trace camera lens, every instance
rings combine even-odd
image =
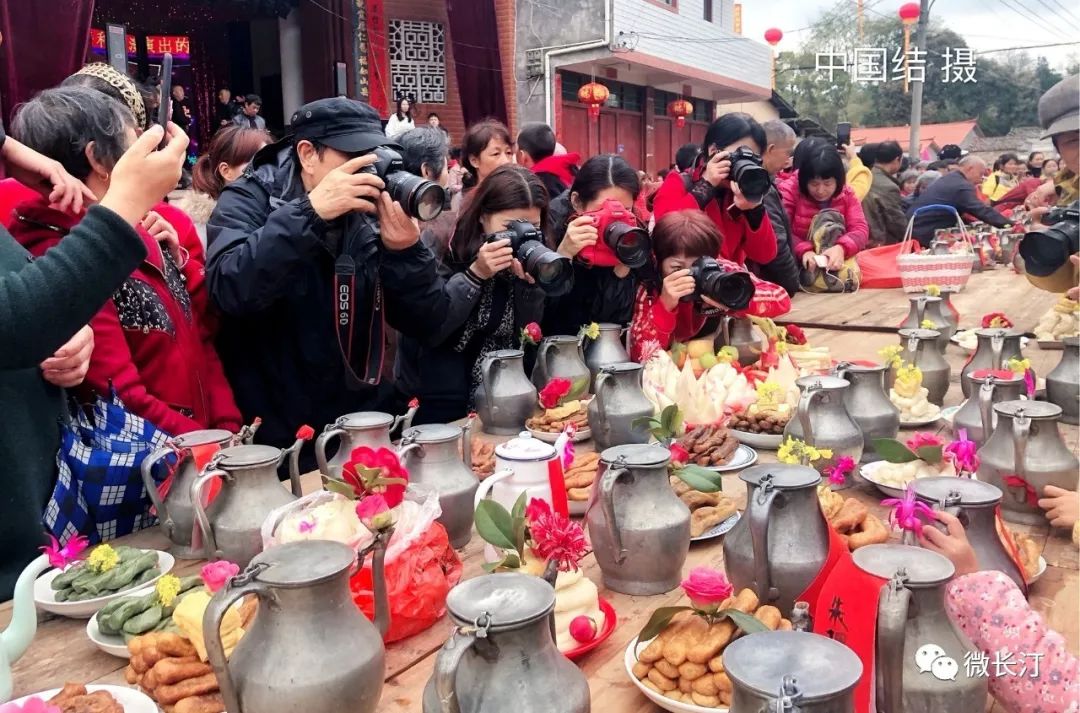
[[[620,222],[611,224],[605,232],[604,238],[606,243],[615,253],[621,263],[631,268],[640,268],[646,264],[651,248],[651,242],[647,232],[641,228]]]
[[[443,188],[437,184],[404,171],[395,171],[386,176],[386,190],[394,201],[399,202],[407,214],[422,221],[430,221],[437,217],[444,209],[445,193]]]
[[[1027,272],[1038,277],[1047,277],[1052,275],[1066,263],[1070,255],[1078,251],[1080,243],[1080,224],[1074,221],[1064,220],[1037,231],[1028,232],[1023,238],[1019,247],[1019,252],[1024,261],[1024,267]]]
[[[759,165],[748,159],[740,159],[735,162],[732,171],[732,176],[746,199],[753,202],[761,201],[769,190],[771,180],[767,171]]]
[[[748,306],[754,294],[755,289],[749,274],[745,272],[730,272],[726,273],[720,270],[706,272],[701,277],[698,288],[700,294],[732,310],[742,310]]]
[[[573,281],[572,263],[570,259],[557,253],[538,241],[532,240],[527,240],[520,245],[516,252],[516,256],[521,262],[525,272],[531,276],[548,296],[559,296],[568,293],[572,287]]]

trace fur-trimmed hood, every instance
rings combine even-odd
[[[176,203],[176,207],[186,213],[196,225],[205,225],[208,221],[217,203],[216,199],[212,198],[209,194],[199,192],[192,190],[187,193],[186,196]]]

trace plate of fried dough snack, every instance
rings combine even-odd
[[[1047,569],[1047,562],[1039,553],[1040,549],[1037,543],[1029,536],[1018,531],[1012,531],[1012,536],[1018,552],[1021,563],[1023,567],[1026,581],[1030,585],[1038,581]]]
[[[593,484],[594,484],[599,467],[600,455],[596,453],[577,454],[571,465],[564,473],[564,480],[566,484],[569,514],[581,516],[585,513]]]
[[[739,443],[735,435],[725,426],[713,424],[695,428],[679,439],[678,444],[688,451],[690,463],[716,471],[721,472],[739,469],[753,464],[757,458],[757,453],[750,447]]]
[[[689,612],[679,612],[654,639],[642,642],[634,639],[627,648],[624,660],[627,673],[644,695],[665,710],[675,713],[714,713],[727,710],[731,702],[732,684],[724,669],[723,651],[741,632],[729,618],[712,624]],[[744,589],[720,605],[720,609],[732,608],[753,616],[772,630],[792,630],[791,622],[783,618],[779,609],[770,605],[760,606],[756,595],[751,589]]]
[[[87,685],[68,683],[61,689],[55,689],[34,694],[10,702],[22,706],[32,699],[36,698],[64,713],[158,713],[158,706],[143,693],[126,687],[106,685]]]
[[[526,429],[536,438],[548,443],[554,443],[569,425],[574,427],[573,443],[581,442],[591,438],[591,432],[588,421],[587,409],[589,400],[573,400],[559,406],[541,411],[526,421]]]
[[[697,541],[714,538],[727,533],[739,519],[739,514],[734,500],[722,492],[706,493],[695,490],[677,476],[669,476],[670,483],[676,494],[691,511],[691,541]]]
[[[842,536],[851,551],[870,544],[881,544],[887,542],[890,534],[889,527],[879,518],[868,510],[867,506],[854,498],[847,498],[827,486],[819,486],[818,494],[822,510],[830,524]]]

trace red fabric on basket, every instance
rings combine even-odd
[[[445,528],[436,521],[426,532],[395,559],[386,563],[385,575],[390,613],[390,622],[384,641],[388,643],[408,637],[427,629],[445,614],[445,603],[448,591],[461,580],[462,564],[455,550],[451,547]],[[354,601],[363,614],[370,620],[374,619],[375,608],[372,578],[371,556],[367,556],[362,568],[350,577],[350,587]]]
[[[904,243],[891,244],[863,250],[856,254],[855,258],[862,274],[860,288],[881,289],[899,288],[902,284],[899,269],[896,262],[897,257],[906,252],[915,252],[917,245],[913,242],[908,242],[906,249]]]

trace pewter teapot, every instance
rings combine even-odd
[[[914,364],[922,373],[922,386],[928,390],[927,401],[941,407],[949,388],[951,371],[949,364],[945,360],[936,345],[941,332],[925,329],[900,329],[899,334],[902,348],[901,359],[904,364]]]
[[[517,572],[484,575],[461,582],[447,596],[446,607],[456,627],[436,657],[434,672],[423,692],[422,713],[590,713],[590,687],[583,672],[558,651],[553,637],[555,596],[552,586],[541,578]]]
[[[211,560],[226,559],[244,568],[263,549],[261,529],[267,516],[274,510],[302,496],[298,467],[300,448],[304,441],[298,438],[292,447],[283,450],[266,445],[246,445],[230,447],[218,452],[191,486],[190,494],[205,559]],[[203,492],[214,478],[221,478],[221,491],[209,506],[203,506]],[[287,455],[289,459],[291,493],[278,481],[277,468]]]
[[[1007,551],[997,530],[997,509],[1004,495],[1000,489],[988,483],[968,478],[946,477],[930,477],[913,480],[912,485],[918,498],[938,510],[943,510],[957,517],[964,526],[967,537],[976,554],[980,570],[997,570],[1014,580],[1023,592],[1026,587],[1024,575],[1016,561]]]
[[[202,551],[193,551],[191,547],[195,518],[191,497],[191,485],[199,476],[194,451],[215,447],[219,448],[238,443],[238,437],[228,431],[220,429],[209,429],[190,432],[170,439],[165,447],[156,450],[146,457],[141,464],[141,474],[147,493],[157,512],[160,527],[172,544],[170,552],[179,558],[188,559],[198,559],[203,557]],[[178,461],[172,466],[173,478],[166,496],[162,498],[152,471],[170,454],[177,454]]]
[[[670,591],[679,585],[690,542],[690,510],[674,493],[668,477],[669,450],[653,445],[623,445],[602,451],[596,482],[590,495],[585,517],[595,556],[606,587],[618,592],[635,595],[652,595]]]
[[[379,701],[385,673],[385,651],[382,639],[389,623],[384,572],[385,543],[381,537],[374,542],[373,576],[376,608],[374,625],[362,615],[352,599],[348,581],[357,564],[357,555],[349,546],[333,541],[303,541],[273,547],[255,557],[249,566],[214,595],[203,617],[207,653],[229,713],[294,713],[307,710],[322,713],[374,713]],[[224,615],[237,600],[251,593],[259,597],[259,614],[227,660],[219,629]]]
[[[405,430],[410,428],[417,409],[413,406],[405,415],[396,417],[380,412],[359,412],[342,415],[333,424],[328,424],[315,441],[315,454],[320,473],[329,478],[340,479],[341,468],[350,458],[352,451],[358,447],[381,448],[392,449],[391,434],[401,424]],[[327,444],[336,437],[341,439],[338,449],[332,458],[327,459]]]
[[[883,713],[981,713],[985,708],[987,696],[987,678],[969,675],[965,662],[977,650],[947,615],[945,609],[945,585],[955,572],[952,562],[940,554],[916,547],[887,544],[874,544],[855,550],[852,556],[856,565],[867,573],[888,580],[882,588],[878,606],[875,664],[877,710]]]
[[[801,465],[770,464],[754,466],[743,471],[738,477],[747,484],[747,505],[744,514],[725,538],[723,545],[725,568],[736,591],[746,588],[753,589],[762,603],[775,605],[786,617],[790,615],[794,603],[819,573],[827,558],[829,542],[828,526],[818,502],[817,487],[821,480],[818,470]]]
[[[471,420],[465,428],[454,425],[428,424],[410,428],[403,433],[400,454],[402,463],[410,473],[410,484],[422,490],[434,490],[438,495],[442,513],[438,520],[446,528],[452,547],[463,548],[471,537],[474,515],[474,498],[479,482],[471,466]]]
[[[1006,401],[1013,401],[1025,398],[1025,383],[1023,377],[1004,370],[999,373],[988,373],[977,377],[972,375],[972,381],[976,386],[976,390],[960,407],[953,419],[953,433],[958,434],[961,429],[966,430],[969,439],[982,446],[996,427],[997,419],[993,409],[994,404]]]
[[[1062,338],[1063,349],[1062,358],[1058,364],[1046,377],[1046,388],[1047,400],[1061,407],[1062,411],[1061,421],[1073,425],[1080,423],[1080,336]]]
[[[1006,493],[1002,503],[1003,516],[1009,521],[1027,524],[1045,524],[1045,514],[1036,502],[1042,497],[1046,485],[1053,485],[1068,490],[1075,489],[1080,462],[1064,442],[1058,427],[1062,409],[1054,404],[1037,401],[1006,401],[993,406],[999,422],[991,436],[979,451],[980,464],[977,474],[978,479],[993,484]]]
[[[939,350],[943,355],[950,340],[957,330],[957,324],[953,313],[947,309],[944,299],[940,297],[922,295],[920,296],[909,296],[910,306],[909,314],[901,324],[899,328],[921,329],[925,319],[929,320],[934,326],[930,328],[940,332],[936,342]]]
[[[747,317],[737,317],[725,314],[720,321],[720,331],[714,342],[714,346],[717,351],[724,346],[732,346],[737,350],[739,363],[744,366],[748,366],[758,361],[763,350],[762,342],[751,320]]]
[[[851,383],[844,395],[844,404],[849,414],[861,430],[863,438],[863,448],[861,460],[865,462],[878,459],[873,447],[873,439],[882,438],[896,439],[900,423],[900,411],[891,401],[885,390],[885,376],[891,367],[886,365],[866,366],[842,362],[836,368],[836,376]]]
[[[969,397],[974,390],[973,373],[984,369],[1003,370],[1010,358],[1022,359],[1021,346],[1022,331],[1013,329],[992,328],[976,330],[977,344],[976,351],[961,369],[961,387],[965,397]]]
[[[584,358],[591,375],[590,392],[594,392],[596,380],[601,368],[613,364],[630,362],[631,360],[621,338],[625,330],[621,325],[612,323],[599,323],[599,336],[595,339],[588,339],[584,348]]]
[[[475,404],[485,432],[494,435],[516,435],[525,428],[525,424],[537,408],[538,400],[537,390],[526,376],[524,368],[524,352],[515,349],[493,351],[484,355],[481,367],[481,381],[475,394]]]
[[[799,439],[814,447],[830,449],[834,452],[831,458],[815,462],[815,466],[822,470],[835,464],[842,456],[849,456],[857,462],[861,459],[864,446],[864,437],[860,427],[848,411],[845,405],[850,384],[847,380],[832,376],[807,376],[795,380],[801,394],[795,417],[791,418],[785,428],[784,437]],[[842,487],[849,487],[853,484],[850,480]]]
[[[862,674],[863,666],[857,655],[846,646],[824,636],[800,631],[767,631],[740,637],[727,646],[723,654],[724,669],[731,681],[733,688],[730,710],[734,713],[766,712],[791,713],[855,713],[854,690]]]
[[[645,425],[635,425],[642,419],[653,417],[655,408],[645,395],[642,388],[642,364],[624,362],[603,367],[597,377],[594,391],[595,395],[587,409],[590,430],[597,452],[614,446],[634,444],[646,444],[652,439]]]
[[[557,335],[549,337],[544,337],[539,346],[535,365],[532,374],[532,381],[537,390],[542,390],[553,378],[564,378],[570,380],[572,387],[568,398],[578,398],[585,395],[588,391],[591,374],[585,363],[581,343],[577,336]]]

